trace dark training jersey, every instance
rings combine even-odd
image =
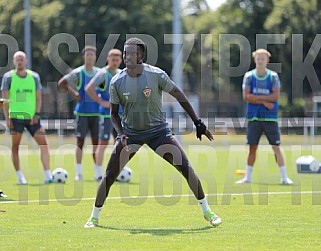
[[[123,115],[122,122],[126,135],[135,135],[145,133],[150,133],[165,129],[167,126],[166,120],[163,114],[162,107],[162,91],[170,92],[174,89],[175,85],[173,82],[164,71],[156,67],[143,63],[144,69],[141,75],[135,78],[128,76],[126,68],[112,78],[110,85],[110,102],[114,104],[120,104],[123,108]]]

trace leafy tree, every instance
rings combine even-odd
[[[154,51],[149,53],[158,53],[158,58],[156,65],[161,67],[170,74],[171,72],[171,45],[164,45],[164,34],[171,33],[172,27],[171,22],[172,18],[171,7],[171,1],[145,0],[138,1],[94,0],[30,0],[31,18],[32,46],[32,68],[39,73],[43,81],[43,85],[47,86],[49,91],[52,102],[66,99],[62,95],[57,96],[56,89],[56,83],[60,77],[71,69],[82,63],[82,59],[79,53],[71,52],[66,44],[59,45],[59,53],[61,57],[68,65],[58,70],[50,59],[48,53],[52,53],[52,50],[57,48],[48,48],[49,42],[53,36],[59,33],[64,33],[71,34],[79,44],[79,50],[81,50],[85,44],[85,34],[96,34],[96,44],[99,54],[104,47],[107,39],[110,34],[120,34],[119,38],[116,42],[116,48],[122,49],[127,34],[148,34],[156,39],[158,48],[148,48]],[[9,34],[17,40],[19,46],[23,51],[24,45],[24,18],[23,1],[19,0],[2,0],[0,3],[0,9],[1,13],[0,20],[0,32],[3,34]],[[9,59],[1,56],[0,61],[1,65],[6,65]],[[63,104],[60,110],[66,110],[65,104]],[[51,107],[57,107],[53,103]],[[2,45],[0,49],[5,49]]]
[[[293,54],[303,54],[304,57],[309,56],[309,51],[314,40],[321,29],[321,15],[320,11],[321,6],[321,2],[316,0],[305,1],[293,0],[282,0],[280,1],[274,1],[275,8],[273,10],[271,14],[265,23],[265,28],[272,32],[283,33],[286,37],[286,46],[282,46],[282,50],[277,51],[279,59],[283,66],[283,71],[282,76],[285,89],[288,94],[288,103],[292,104],[295,98],[301,98],[302,86],[297,82],[296,75],[301,69],[292,69]],[[303,93],[307,94],[311,94],[311,85],[320,92],[320,82],[311,80],[305,79]],[[294,48],[291,46],[293,34],[303,34],[303,51],[299,48]],[[319,51],[310,51],[314,55],[318,55],[314,63],[314,68],[316,69],[319,79],[321,76],[320,72],[321,64],[321,59]],[[293,75],[295,79],[291,79]]]

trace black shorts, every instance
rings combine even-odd
[[[81,116],[77,115],[76,120],[77,127],[76,128],[76,137],[84,139],[86,136],[89,131],[90,133],[92,138],[98,138],[99,132],[99,116]]]
[[[165,129],[156,132],[150,133],[152,134],[143,133],[140,135],[126,135],[128,136],[127,145],[135,144],[138,145],[143,146],[141,145],[147,144],[151,149],[155,151],[158,147],[164,144],[170,140],[174,136],[169,128],[165,128]],[[117,137],[117,141],[121,138]]]
[[[108,118],[100,117],[99,126],[99,139],[104,141],[108,141],[110,139],[110,135],[112,130],[112,126],[110,118]]]
[[[17,133],[21,133],[22,134],[25,128],[26,128],[29,133],[33,136],[41,127],[40,121],[39,120],[37,124],[30,125],[31,120],[18,119],[12,118],[11,120],[13,125],[13,129],[11,129],[11,134]]]
[[[250,145],[258,145],[261,137],[264,132],[270,144],[271,145],[280,145],[280,131],[278,126],[278,122],[270,121],[250,121],[248,122],[247,133],[247,144]]]

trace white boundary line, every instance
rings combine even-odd
[[[320,151],[320,144],[315,143],[317,144],[311,145],[298,144],[292,145],[281,145],[281,149],[288,151]],[[240,143],[235,143],[227,145],[221,144],[215,145],[215,143],[210,145],[204,144],[199,146],[211,147],[213,151],[229,148],[229,149],[233,148],[233,151],[242,151],[248,147],[245,143],[239,142]],[[61,148],[53,148],[49,149],[50,155],[75,155],[76,145],[70,144],[66,144],[61,146]],[[35,155],[40,156],[40,151],[38,147],[34,148],[29,145],[22,144],[18,154],[23,155]],[[4,155],[11,156],[11,151],[10,147],[6,146],[0,145],[0,155]],[[88,145],[84,146],[83,152],[86,154],[92,154],[92,145]],[[271,151],[270,145],[261,144],[259,151]],[[190,151],[189,146],[194,147],[198,144],[186,144],[184,146],[185,150]],[[106,149],[106,153],[111,153],[113,149],[113,145],[108,145]],[[151,150],[145,144],[146,150]],[[299,148],[293,149],[294,146]],[[138,153],[142,154],[142,150]],[[63,147],[67,145],[69,147]],[[240,147],[238,149],[234,147]]]
[[[321,194],[321,191],[285,191],[283,192],[264,192],[242,193],[227,193],[209,194],[205,195],[208,196],[243,196],[254,195],[252,196],[259,195],[278,195],[299,194]],[[0,205],[3,204],[17,204],[21,203],[22,204],[37,203],[54,202],[79,201],[92,201],[96,199],[94,198],[68,198],[64,199],[58,199],[38,200],[6,201],[0,201]],[[195,195],[191,194],[184,194],[180,195],[176,194],[177,195],[158,195],[138,196],[134,196],[112,197],[108,197],[107,200],[115,200],[120,199],[124,200],[129,199],[140,199],[161,198],[167,198],[188,197],[192,197]]]

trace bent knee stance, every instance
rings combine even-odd
[[[198,200],[201,199],[203,199],[205,196],[201,183],[197,175],[192,167],[189,163],[188,163],[184,165],[180,165],[176,166],[177,168],[182,174],[186,180],[190,188],[193,192],[195,196]]]
[[[96,199],[95,206],[98,207],[102,207],[109,193],[110,187],[112,186],[115,181],[117,177],[117,172],[116,172],[112,170],[107,170],[104,175],[99,185]]]

